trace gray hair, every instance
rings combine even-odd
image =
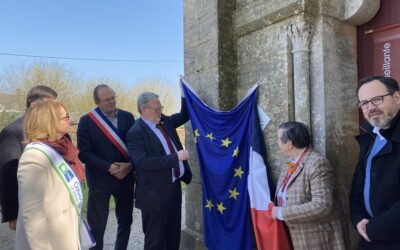
[[[137,99],[137,108],[139,113],[143,113],[141,111],[145,106],[146,108],[147,103],[152,100],[157,99],[160,97],[156,94],[152,92],[143,92],[142,95],[141,93]]]

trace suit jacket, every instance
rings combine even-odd
[[[5,222],[17,219],[18,209],[18,189],[17,176],[18,162],[21,156],[23,149],[22,141],[23,139],[23,132],[22,125],[23,117],[21,117],[12,122],[1,131],[0,136],[0,203],[2,215],[2,222]]]
[[[316,151],[309,149],[290,179],[286,191],[286,206],[282,208],[282,212],[283,218],[289,229],[294,248],[296,250],[302,249],[306,250],[335,249],[346,249],[346,244],[347,236],[344,230],[345,229],[341,214],[341,207],[336,195],[334,175],[334,171],[330,163],[326,158]],[[287,169],[280,174],[276,194],[282,186],[286,175]]]
[[[112,188],[117,184],[121,182],[127,182],[132,183],[133,188],[133,176],[132,172],[126,176],[123,180],[119,180],[108,172],[110,165],[115,162],[129,162],[118,150],[93,121],[86,113],[80,120],[77,131],[77,142],[79,151],[79,158],[85,165],[86,177],[89,188]],[[117,112],[118,124],[118,129],[122,137],[121,139],[126,143],[125,136],[129,129],[134,123],[134,118],[132,114],[119,108]]]
[[[129,131],[127,137],[128,147],[132,162],[136,167],[136,180],[135,203],[137,208],[158,211],[164,208],[169,207],[181,206],[182,196],[180,181],[176,181],[172,184],[172,169],[179,166],[177,154],[167,155],[160,141],[153,131],[148,127],[142,119],[138,119],[134,126]],[[177,133],[176,128],[187,122],[189,118],[184,98],[182,98],[181,112],[170,116],[162,116],[162,125],[171,139],[178,151],[183,149]],[[189,184],[192,178],[192,174],[187,161],[183,162],[185,170],[184,175],[179,179]]]
[[[78,215],[73,205],[67,189],[47,158],[43,153],[37,150],[32,149],[24,152],[20,160],[17,174],[19,189],[19,209],[16,233],[16,250],[51,250],[55,249],[66,250],[80,249],[79,242],[79,228],[78,230],[79,219]]]
[[[349,199],[351,219],[354,227],[365,217],[369,222],[366,227],[367,234],[371,241],[370,243],[361,238],[359,246],[363,249],[400,249],[400,182],[400,111],[393,120],[389,129],[381,129],[379,133],[386,138],[387,142],[383,148],[377,153],[373,159],[371,167],[370,198],[370,203],[373,215],[372,218],[366,211],[363,192],[364,192],[366,164],[367,156],[371,150],[375,140],[375,134],[372,132],[373,128],[370,124],[363,124],[362,128],[366,133],[356,137],[360,147],[359,159],[353,177],[352,186]]]

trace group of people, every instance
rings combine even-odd
[[[387,77],[375,76],[361,79],[356,90],[358,101],[357,105],[361,110],[366,121],[361,127],[362,134],[356,137],[360,147],[359,158],[354,174],[349,198],[350,210],[350,218],[360,237],[359,248],[365,250],[379,250],[400,249],[400,117],[400,95],[398,83],[393,78]],[[309,131],[304,124],[297,122],[287,122],[279,126],[277,142],[280,149],[284,155],[288,157],[289,162],[279,178],[275,197],[275,204],[271,213],[274,219],[283,220],[287,226],[294,249],[314,250],[327,249],[347,249],[349,245],[346,227],[341,212],[342,207],[338,198],[334,171],[327,158],[311,148],[311,140]]]
[[[103,249],[103,239],[108,217],[110,199],[113,195],[115,202],[115,212],[118,225],[115,249],[127,249],[130,233],[134,201],[134,190],[136,185],[135,205],[142,211],[142,226],[145,237],[145,249],[178,249],[180,242],[181,218],[181,181],[189,184],[192,177],[187,161],[189,154],[184,150],[175,129],[189,120],[185,103],[183,98],[181,112],[170,116],[163,115],[159,96],[150,92],[144,92],[138,98],[137,106],[140,117],[136,122],[132,114],[116,107],[116,95],[112,88],[107,85],[102,84],[95,87],[93,97],[96,108],[81,117],[77,131],[77,147],[74,146],[68,133],[70,118],[67,107],[57,100],[57,93],[49,87],[40,85],[32,88],[27,94],[27,110],[23,116],[4,128],[0,135],[0,178],[1,190],[0,197],[3,222],[8,222],[11,229],[16,231],[16,249],[88,249]],[[87,226],[81,215],[83,200],[80,182],[86,181],[88,187]]]
[[[68,133],[70,120],[67,107],[57,100],[57,92],[45,86],[35,86],[27,95],[27,110],[23,116],[4,128],[0,135],[0,197],[3,222],[8,222],[11,229],[16,230],[16,249],[83,249],[87,246],[102,250],[111,196],[115,198],[115,209],[118,225],[115,249],[126,249],[128,245],[134,202],[142,214],[142,228],[145,235],[144,249],[165,250],[179,249],[180,242],[182,193],[180,181],[190,184],[192,174],[187,161],[189,154],[184,150],[175,129],[187,122],[189,118],[184,97],[179,113],[167,116],[162,113],[163,109],[157,93],[143,92],[137,99],[137,106],[140,117],[136,121],[131,113],[117,108],[115,92],[107,85],[101,84],[94,89],[93,96],[96,107],[81,118],[77,130],[77,149],[72,143]],[[367,122],[361,127],[362,134],[356,138],[360,146],[359,160],[355,170],[349,199],[351,220],[361,239],[359,246],[363,249],[400,249],[400,143],[400,95],[398,83],[393,78],[376,76],[360,80],[357,90],[358,104]],[[275,205],[271,211],[272,218],[284,221],[294,249],[348,249],[347,227],[344,220],[338,195],[334,168],[326,158],[311,147],[311,136],[308,127],[299,122],[287,122],[280,125],[277,132],[277,145],[288,161],[279,178],[275,196]],[[86,226],[80,215],[82,195],[79,183],[85,179],[89,188],[87,218],[95,246],[83,242]]]

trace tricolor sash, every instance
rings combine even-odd
[[[129,157],[127,146],[121,138],[122,138],[118,130],[109,120],[99,108],[95,108],[97,109],[94,109],[88,113],[89,116],[105,135],[128,161]]]
[[[87,225],[84,221],[81,216],[81,210],[83,203],[83,198],[81,186],[79,180],[67,162],[51,147],[43,143],[39,142],[32,142],[26,146],[25,151],[33,149],[41,151],[48,159],[51,165],[58,175],[67,189],[70,196],[71,200],[80,219],[79,224],[79,232],[81,248],[83,250],[88,249],[96,245],[94,240]]]

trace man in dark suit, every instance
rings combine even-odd
[[[138,97],[137,104],[138,110],[141,116],[127,134],[127,141],[132,163],[135,165],[137,182],[135,197],[136,207],[140,209],[142,214],[142,226],[145,237],[145,250],[172,250],[179,249],[181,228],[181,212],[182,194],[180,180],[189,185],[192,177],[192,173],[186,160],[188,159],[188,152],[184,150],[175,129],[190,120],[188,114],[186,107],[185,99],[182,98],[181,112],[167,117],[162,114],[162,107],[157,95],[150,92],[144,92]]]
[[[367,250],[383,249],[388,250],[400,249],[400,133],[400,89],[396,80],[390,77],[374,76],[361,79],[357,88],[358,104],[367,122],[361,126],[361,130],[366,132],[356,137],[360,149],[358,162],[353,177],[352,186],[349,199],[351,221],[361,237],[359,245],[360,249]]]
[[[128,152],[125,143],[125,136],[129,129],[134,123],[134,118],[132,114],[126,111],[116,108],[116,98],[115,93],[108,85],[100,84],[94,89],[93,96],[97,108],[82,117],[78,125],[77,136],[78,147],[80,151],[79,156],[80,160],[85,164],[87,182],[89,190],[87,217],[91,230],[96,242],[96,246],[91,249],[103,249],[103,239],[109,212],[109,204],[111,196],[114,197],[116,207],[115,209],[118,225],[117,237],[115,245],[115,249],[126,249],[128,244],[132,220],[133,204],[134,180],[132,171],[133,167],[129,161]]]
[[[0,202],[2,217],[2,222],[8,222],[10,229],[15,230],[18,212],[18,190],[17,175],[18,163],[25,145],[22,144],[23,138],[23,131],[22,127],[23,117],[20,117],[5,127],[0,134]],[[38,85],[32,88],[31,88],[27,95],[26,104],[26,109],[33,105],[38,101],[57,98],[57,94],[54,90],[47,86],[42,85]]]

